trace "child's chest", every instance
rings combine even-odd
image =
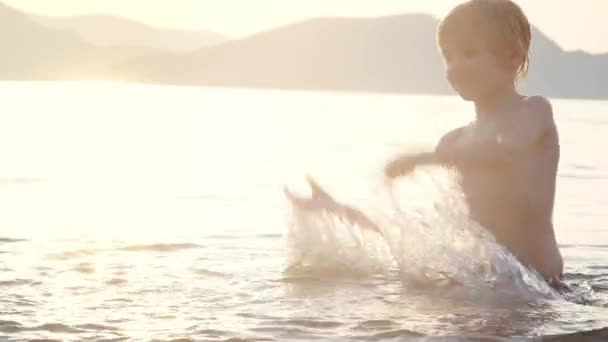
[[[513,120],[503,119],[499,119],[495,120],[482,122],[476,121],[464,127],[455,142],[456,145],[460,148],[466,148],[480,145],[495,144],[502,144],[507,140],[513,138],[514,124]]]

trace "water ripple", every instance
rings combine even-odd
[[[358,324],[354,329],[355,330],[367,331],[371,330],[375,330],[395,328],[395,327],[399,325],[395,322],[391,320],[368,320]]]
[[[198,275],[210,277],[226,278],[230,275],[223,273],[215,271],[213,271],[205,269],[197,269],[193,271]]]
[[[43,284],[41,282],[28,279],[15,279],[13,280],[8,280],[0,281],[0,287],[9,287],[13,286],[30,285],[34,286]]]
[[[565,334],[549,336],[544,336],[542,341],[561,342],[583,342],[608,341],[608,328],[603,328],[601,329],[591,330],[573,333],[571,334]]]
[[[369,336],[364,340],[373,341],[379,341],[391,339],[397,339],[401,340],[405,338],[413,338],[425,336],[426,335],[416,332],[405,329],[398,329],[395,330],[384,332]]]
[[[73,269],[73,270],[80,273],[87,274],[91,274],[95,272],[95,270],[93,266],[91,264],[87,263],[82,263],[78,265]]]
[[[21,324],[15,321],[6,321],[0,320],[0,332],[9,333],[11,333],[21,331],[22,327]]]
[[[282,234],[259,234],[255,236],[258,238],[271,239],[277,239],[282,237]]]
[[[188,249],[193,249],[202,248],[202,246],[197,244],[191,243],[159,243],[157,244],[134,245],[118,248],[117,250],[125,251],[140,252],[140,251],[147,252],[171,252]]]
[[[97,324],[85,324],[81,325],[77,325],[76,328],[85,330],[102,331],[119,331],[119,329],[115,327],[105,325]]]
[[[120,285],[124,284],[128,282],[126,279],[118,278],[113,278],[107,281],[106,282],[107,285]]]
[[[28,241],[25,239],[7,238],[0,238],[0,243],[14,243]]]
[[[35,327],[27,329],[29,330],[35,330],[46,331],[56,333],[78,333],[82,332],[82,330],[60,323],[48,323]]]
[[[292,319],[283,321],[284,324],[309,328],[324,329],[335,328],[343,325],[343,323],[332,321],[324,321],[304,319]]]
[[[32,327],[28,327],[24,326],[20,323],[15,321],[0,321],[0,332],[11,333],[30,331],[45,331],[55,333],[80,333],[84,331],[61,323],[48,323],[37,326]]]
[[[68,251],[64,252],[54,256],[55,259],[62,260],[66,260],[80,257],[85,256],[89,256],[94,254],[98,252],[100,250],[94,249],[78,249],[80,250]]]

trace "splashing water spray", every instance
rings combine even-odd
[[[312,181],[313,193],[311,199],[302,200],[292,196],[290,219],[286,236],[289,248],[289,272],[305,272],[319,276],[364,276],[388,271],[397,267],[404,285],[422,284],[429,285],[449,284],[477,292],[486,288],[492,293],[514,293],[520,298],[539,297],[558,298],[559,294],[547,284],[539,274],[522,265],[515,257],[496,242],[491,234],[470,219],[464,198],[455,180],[456,174],[449,170],[435,167],[419,168],[410,176],[402,179],[388,187],[382,186],[368,197],[369,201],[358,206],[361,210],[338,203]]]

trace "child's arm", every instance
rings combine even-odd
[[[435,164],[449,163],[449,159],[450,159],[444,151],[450,145],[460,132],[462,128],[458,128],[445,134],[441,139],[435,151],[429,152],[423,152],[401,156],[395,160],[388,163],[385,167],[385,176],[390,179],[405,175],[413,171],[416,167]]]
[[[423,152],[419,153],[401,156],[397,159],[390,162],[385,166],[385,173],[386,177],[390,179],[405,175],[413,171],[416,167],[424,165],[433,164],[437,162],[437,159],[434,152]]]

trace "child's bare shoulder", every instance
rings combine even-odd
[[[451,130],[443,135],[440,139],[437,147],[441,147],[452,144],[457,140],[467,126],[462,126]]]
[[[553,109],[551,104],[549,100],[542,96],[531,96],[525,97],[522,101],[522,111],[523,119],[533,123],[536,123],[542,125],[549,125],[553,123]]]

